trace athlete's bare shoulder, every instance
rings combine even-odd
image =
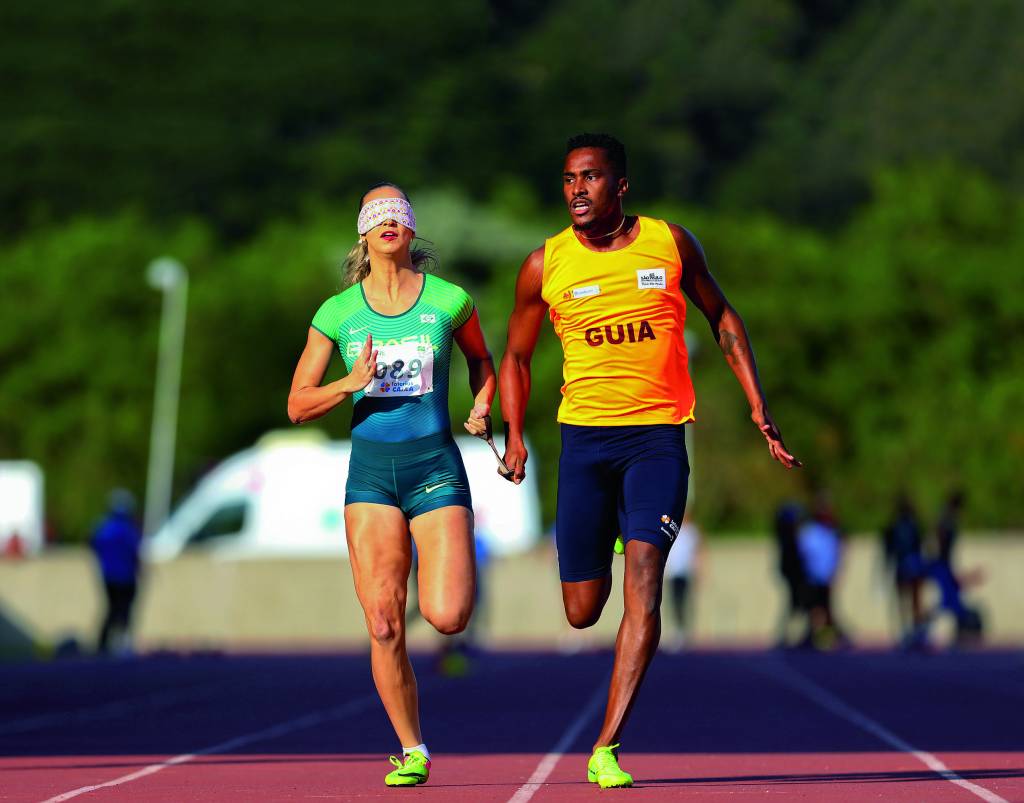
[[[676,243],[682,266],[681,286],[683,291],[697,306],[710,321],[719,319],[728,302],[720,287],[710,272],[702,246],[696,237],[687,228],[671,223],[667,223]]]
[[[521,265],[517,279],[516,290],[517,299],[525,300],[535,298],[540,299],[542,290],[544,267],[545,245],[541,245],[529,253]]]
[[[707,270],[706,259],[703,249],[699,241],[693,233],[684,227],[670,222],[666,222],[676,244],[682,264],[686,268],[700,270]]]
[[[544,258],[545,254],[546,244],[543,244],[529,253],[522,264],[521,271],[526,270],[533,271],[538,270],[543,271]]]

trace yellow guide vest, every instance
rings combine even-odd
[[[542,295],[564,352],[562,399],[557,420],[567,424],[604,426],[617,425],[676,424],[693,420],[695,402],[684,335],[686,303],[680,287],[682,268],[677,246],[665,221],[639,216],[639,234],[631,244],[617,251],[595,252],[582,245],[570,227],[545,242]]]

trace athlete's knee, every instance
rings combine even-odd
[[[467,627],[473,608],[473,599],[471,594],[451,593],[447,595],[431,594],[421,595],[419,601],[420,611],[424,619],[428,622],[439,632],[445,635],[453,635],[463,631]]]
[[[586,611],[566,608],[566,614],[567,620],[574,629],[586,629],[595,625],[600,619],[601,613],[601,609]]]
[[[593,626],[599,621],[607,597],[603,595],[594,599],[584,599],[565,597],[564,602],[565,613],[568,622],[574,629],[585,629]]]
[[[632,554],[627,553],[626,571],[624,581],[624,605],[627,613],[635,613],[647,616],[656,615],[660,610],[662,596],[664,565],[664,556],[656,547],[643,543],[642,548],[631,550]]]
[[[463,632],[468,624],[468,616],[452,616],[448,617],[440,617],[432,620],[428,620],[437,631],[444,635],[454,635]]]
[[[472,610],[471,606],[463,606],[456,608],[452,607],[435,609],[429,608],[425,610],[421,608],[421,612],[426,620],[440,633],[446,635],[454,635],[463,631],[467,627]]]
[[[588,581],[581,583],[563,583],[562,591],[564,608],[567,620],[572,627],[578,629],[589,628],[598,622],[609,597],[611,588],[611,574],[597,581]]]
[[[395,642],[404,632],[404,618],[401,604],[398,600],[392,599],[378,601],[367,606],[366,615],[368,631],[370,635],[378,644],[387,645]]]
[[[402,633],[403,629],[401,617],[393,616],[383,612],[379,612],[371,617],[369,621],[369,629],[371,637],[379,644],[386,645],[394,643]]]

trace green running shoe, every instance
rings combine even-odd
[[[588,762],[587,780],[592,783],[597,783],[602,788],[617,788],[632,787],[633,779],[631,775],[621,770],[618,764],[617,751],[620,745],[616,745],[597,747]]]
[[[620,555],[624,554],[625,546],[622,535],[620,533],[617,537],[614,543],[613,549],[615,554],[619,554]]]
[[[431,762],[420,752],[415,750],[404,757],[404,763],[395,756],[391,756],[389,760],[397,768],[386,776],[385,783],[389,786],[413,786],[425,783],[428,779]]]

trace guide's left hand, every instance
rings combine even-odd
[[[487,418],[489,411],[489,406],[484,404],[476,403],[472,409],[467,420],[464,424],[465,429],[472,435],[486,440],[488,436],[488,425]]]
[[[759,416],[752,416],[755,422],[767,441],[770,453],[774,459],[781,463],[788,469],[802,467],[802,463],[786,449],[779,429],[769,414],[765,412]]]

